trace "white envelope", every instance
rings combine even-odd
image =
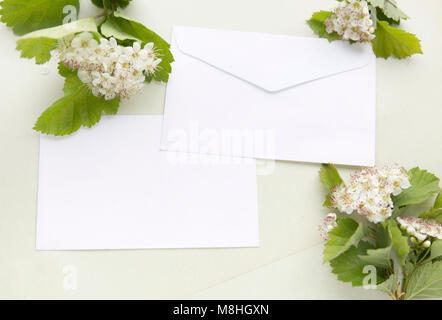
[[[167,88],[164,125],[161,145],[163,150],[282,160],[366,166],[372,166],[375,162],[375,116],[376,102],[375,57],[369,45],[352,45],[339,41],[331,43],[324,39],[310,38],[175,26],[173,30],[172,49],[175,60],[171,77]]]
[[[37,229],[37,249],[48,250],[163,248],[244,247],[259,246],[256,177],[256,172],[254,163],[231,164],[219,161],[218,157],[210,156],[205,163],[178,162],[176,153],[159,151],[162,116],[145,116],[106,116],[98,125],[91,129],[83,129],[71,136],[59,138],[41,136],[39,174]]]

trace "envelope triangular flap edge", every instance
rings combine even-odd
[[[178,26],[174,26],[173,31],[174,41],[181,52],[269,92],[276,92],[319,79],[362,68],[368,65],[373,55],[369,45],[357,44],[351,45],[347,42],[337,41],[330,43],[325,39],[312,38],[223,30]]]

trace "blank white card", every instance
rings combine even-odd
[[[162,116],[115,116],[103,118],[101,122],[91,129],[82,129],[70,136],[57,138],[41,136],[40,151],[37,232],[37,250],[125,249],[148,248],[186,248],[259,246],[256,183],[256,168],[254,162],[239,163],[215,156],[193,159],[187,154],[160,151],[160,140]]]

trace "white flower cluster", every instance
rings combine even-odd
[[[356,0],[344,0],[337,8],[333,10],[333,15],[329,18],[325,20],[326,31],[329,33],[337,32],[344,40],[351,40],[359,42],[370,42],[375,38],[374,33],[373,21],[371,19],[367,2],[363,0],[362,1]]]
[[[331,198],[332,206],[342,212],[350,214],[356,211],[360,214],[364,215],[368,220],[374,223],[382,222],[392,215],[393,205],[391,195],[398,195],[402,190],[410,187],[410,184],[407,173],[402,167],[396,166],[387,166],[380,168],[375,168],[363,169],[356,172],[351,176],[350,183],[347,185],[342,184],[331,192]]]
[[[421,244],[425,247],[430,247],[432,239],[437,239],[442,240],[442,225],[436,221],[432,219],[425,219],[413,217],[398,217],[397,220],[402,230],[407,233],[411,237],[411,241],[416,244]]]
[[[336,214],[332,213],[330,213],[324,218],[323,222],[319,227],[319,231],[322,238],[326,241],[330,240],[329,239],[329,237],[328,233],[332,230],[337,227],[337,221],[336,223],[337,218]]]
[[[140,42],[135,42],[132,47],[125,47],[118,45],[114,38],[107,39],[101,38],[99,43],[93,37],[91,33],[83,32],[69,41],[64,40],[60,45],[58,49],[62,63],[72,69],[78,69],[78,76],[83,83],[87,84],[95,96],[104,96],[105,100],[110,100],[116,97],[128,98],[138,92],[143,88],[145,81],[145,77],[155,72],[161,60],[156,57],[153,43],[148,43],[142,48]]]

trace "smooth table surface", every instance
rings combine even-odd
[[[385,298],[384,294],[339,283],[326,265],[322,265],[322,243],[316,228],[312,228],[308,246],[280,257],[275,256],[259,266],[248,265],[245,259],[240,267],[227,260],[222,264],[210,264],[211,259],[234,256],[237,249],[141,250],[115,251],[43,252],[35,251],[35,228],[38,170],[39,135],[32,130],[33,124],[42,111],[60,97],[63,81],[56,71],[56,65],[38,66],[29,60],[20,59],[15,47],[16,38],[6,26],[1,25],[0,89],[2,101],[0,110],[0,298],[75,299],[105,298],[126,299],[173,298],[316,299],[362,299]],[[421,39],[424,53],[405,60],[377,60],[377,102],[376,163],[380,165],[398,163],[408,168],[418,165],[442,177],[442,39],[439,34],[442,29],[442,2],[438,0],[400,0],[399,5],[413,18],[402,24],[406,30],[416,34]],[[337,2],[330,0],[240,0],[165,0],[161,1],[135,0],[125,11],[125,15],[142,22],[170,41],[172,24],[314,37],[305,21],[315,11],[334,7]],[[258,202],[260,218],[261,246],[249,254],[271,256],[272,249],[282,247],[289,253],[290,244],[296,237],[281,238],[278,234],[280,224],[270,225],[275,221],[308,215],[323,216],[328,212],[319,206],[324,196],[317,175],[320,165],[301,163],[277,162],[273,175],[258,176]],[[122,103],[120,114],[161,114],[163,110],[165,85],[152,84],[131,101]],[[81,1],[82,7],[80,18],[98,13],[88,1]],[[196,269],[180,263],[192,259],[202,267]],[[236,266],[248,271],[232,277]],[[76,286],[70,285],[70,277],[75,274]],[[194,284],[197,278],[205,285],[196,288]],[[268,228],[263,233],[262,224]]]

